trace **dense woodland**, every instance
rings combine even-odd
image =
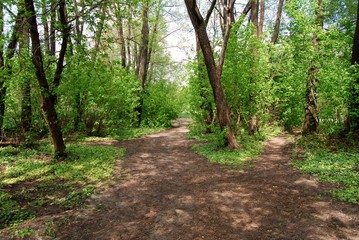
[[[352,0],[340,1],[264,1],[252,0],[247,3],[231,1],[185,1],[189,16],[178,16],[183,21],[194,25],[197,42],[194,50],[196,57],[186,66],[175,64],[166,48],[166,37],[172,33],[167,32],[168,11],[180,7],[169,1],[56,1],[44,0],[40,1],[1,1],[1,44],[0,63],[1,67],[0,126],[2,139],[16,139],[20,142],[29,142],[51,134],[57,157],[64,158],[66,154],[63,135],[80,132],[92,135],[107,135],[119,128],[147,126],[168,126],[170,120],[189,110],[194,119],[210,132],[217,126],[226,131],[226,144],[233,148],[239,148],[237,140],[241,134],[255,135],[264,126],[274,121],[278,122],[288,130],[300,129],[304,135],[318,133],[331,134],[335,132],[345,134],[357,132],[358,124],[357,77],[356,64],[358,58],[357,2]],[[188,72],[181,75],[182,79],[175,73],[181,71]]]
[[[171,126],[171,121],[179,117],[192,118],[189,137],[206,139],[206,143],[192,148],[212,161],[236,166],[260,154],[263,148],[263,141],[276,134],[286,132],[296,140],[292,151],[293,163],[303,171],[316,174],[321,179],[342,184],[343,188],[330,192],[341,200],[359,203],[359,155],[358,151],[359,121],[359,5],[357,0],[287,0],[185,0],[181,2],[170,0],[94,0],[1,0],[0,6],[0,230],[51,211],[45,209],[55,207],[57,212],[82,206],[87,197],[94,193],[97,185],[112,177],[116,160],[123,158],[124,150],[117,147],[88,145],[85,139],[89,136],[120,140],[136,137],[135,131],[146,133]],[[175,58],[174,46],[187,52],[188,59],[182,62]],[[184,40],[181,46],[175,46],[173,35],[180,35]]]

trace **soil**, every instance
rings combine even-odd
[[[196,142],[186,138],[188,121],[183,119],[176,123],[176,128],[143,137],[138,139],[120,142],[115,141],[99,142],[95,144],[109,144],[128,149],[125,159],[116,166],[115,176],[110,184],[90,199],[88,208],[70,211],[54,216],[42,217],[32,224],[39,224],[51,219],[56,225],[50,233],[58,239],[113,239],[130,240],[151,239],[155,240],[190,239],[226,240],[234,239],[359,239],[359,205],[345,203],[334,200],[324,193],[332,186],[317,181],[313,176],[300,174],[290,163],[291,143],[287,135],[277,136],[268,141],[262,155],[255,160],[250,168],[243,170],[224,168],[219,165],[209,163],[206,159],[193,152],[190,147]]]

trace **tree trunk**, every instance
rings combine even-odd
[[[260,21],[259,25],[258,34],[260,36],[262,36],[263,32],[264,23],[265,17],[265,0],[260,0]]]
[[[223,129],[226,129],[226,143],[230,148],[234,149],[238,149],[239,147],[238,143],[232,129],[228,106],[225,98],[221,82],[222,69],[223,65],[226,48],[228,41],[230,29],[230,23],[227,22],[227,30],[224,39],[223,47],[221,53],[218,66],[215,63],[214,56],[208,36],[206,29],[206,24],[198,8],[195,0],[185,0],[186,7],[190,18],[198,38],[202,51],[204,57],[204,61],[206,66],[209,79],[212,89],[217,109],[219,120],[220,127]],[[226,21],[231,20],[230,16]]]
[[[141,89],[139,92],[139,104],[136,110],[138,113],[138,125],[140,126],[142,121],[143,115],[143,100],[144,102],[143,96],[147,82],[148,69],[149,65],[149,18],[148,20],[149,3],[147,2],[143,4],[142,11],[142,26],[141,35],[142,37],[140,49],[140,55],[139,60],[138,75],[141,82]]]
[[[280,30],[281,16],[282,16],[284,0],[279,0],[278,7],[277,11],[275,24],[274,31],[272,36],[271,41],[273,44],[276,44],[278,39]]]
[[[55,106],[55,99],[54,92],[50,88],[48,83],[46,77],[43,64],[43,60],[40,41],[37,25],[36,13],[34,8],[34,4],[33,0],[25,0],[26,11],[30,14],[28,20],[29,25],[32,44],[32,60],[35,67],[37,79],[41,90],[42,109],[43,109],[45,116],[50,132],[52,138],[55,151],[55,158],[60,159],[66,159],[65,146],[62,135],[60,123],[59,123]]]
[[[259,130],[257,112],[256,108],[257,108],[256,100],[256,96],[254,96],[253,91],[251,91],[249,97],[249,104],[250,109],[249,113],[251,118],[249,123],[248,130],[249,135],[253,135]],[[260,28],[258,18],[259,8],[258,4],[258,0],[252,0],[251,7],[251,22],[255,28],[254,33],[257,40],[260,36]],[[257,64],[253,64],[255,65],[250,67],[252,72],[250,79],[250,85],[254,87],[256,83],[256,76],[258,75],[256,67],[253,67]],[[257,61],[258,57],[258,50],[256,45],[254,45],[252,50],[251,50],[253,57],[254,61]]]
[[[319,112],[317,102],[317,85],[319,80],[317,76],[319,71],[319,69],[314,59],[310,64],[310,68],[308,72],[307,84],[306,89],[306,101],[304,122],[303,126],[302,135],[314,134],[318,132],[319,118],[318,114]],[[320,31],[323,29],[324,15],[322,3],[322,0],[317,0],[316,17],[316,27],[317,27],[316,31]],[[319,40],[316,32],[313,35],[314,54],[317,54],[319,50]]]
[[[142,28],[141,33],[142,39],[140,49],[140,61],[139,72],[139,76],[141,83],[142,89],[144,89],[146,84],[148,69],[148,62],[149,42],[149,21],[148,17],[149,5],[148,3],[144,3],[142,11],[143,11],[142,20]]]
[[[44,30],[44,39],[45,47],[48,52],[50,52],[50,42],[49,35],[50,37],[48,21],[47,17],[48,15],[47,11],[47,7],[46,0],[42,0],[41,4],[42,8],[42,13],[41,17],[42,23]]]
[[[28,77],[27,76],[24,80],[22,87],[22,91],[21,114],[21,127],[23,138],[26,139],[26,134],[30,131],[31,127],[32,119],[32,110],[31,91],[30,78]],[[29,51],[30,44],[29,37],[29,29],[27,24],[23,24],[21,31],[21,37],[19,43],[19,49],[20,53],[24,53],[25,57]],[[20,62],[20,67],[22,71],[26,71],[25,69],[26,67],[23,61]],[[26,20],[24,17],[23,19],[24,23]],[[47,50],[49,50],[48,47]]]
[[[51,18],[50,25],[50,37],[49,35],[50,41],[50,54],[53,56],[57,55],[56,54],[56,29],[55,25],[56,21],[56,17],[57,1],[55,0],[51,0],[51,4],[50,17]]]
[[[3,123],[5,111],[6,86],[4,84],[6,80],[12,73],[12,68],[9,62],[13,57],[17,46],[19,37],[18,37],[20,29],[22,25],[22,19],[24,12],[22,9],[19,9],[16,18],[15,24],[11,35],[10,40],[6,49],[6,55],[3,51],[3,45],[0,51],[1,52],[0,59],[0,68],[3,73],[3,77],[0,83],[0,140],[3,137],[2,130]],[[0,36],[3,37],[3,25],[1,25],[1,32]],[[1,20],[3,20],[3,9],[1,9]],[[5,58],[7,63],[5,65]],[[0,22],[3,24],[3,21]]]
[[[98,27],[95,36],[95,45],[94,47],[95,51],[94,53],[95,59],[98,55],[98,53],[100,45],[102,34],[104,28],[106,15],[107,5],[105,4],[101,10],[100,21],[98,24]]]
[[[123,25],[123,21],[121,17],[118,19],[119,23],[119,37],[121,48],[121,64],[123,68],[126,68],[127,61],[126,58],[126,47],[124,38]]]

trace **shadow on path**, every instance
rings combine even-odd
[[[359,206],[337,202],[326,197],[318,197],[326,188],[306,175],[302,175],[290,166],[289,159],[290,144],[285,135],[272,138],[268,143],[263,153],[254,163],[255,167],[244,171],[224,169],[217,165],[212,164],[192,151],[189,147],[195,142],[185,138],[188,130],[184,125],[173,129],[134,140],[111,143],[127,149],[126,159],[117,167],[117,175],[109,187],[91,199],[91,207],[58,220],[62,222],[56,234],[61,239],[161,239],[165,240],[178,239],[321,239],[359,239]]]

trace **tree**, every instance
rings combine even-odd
[[[279,0],[278,7],[276,15],[275,25],[273,34],[271,40],[272,43],[275,44],[277,43],[277,40],[279,36],[280,27],[281,19],[283,8],[284,0]]]
[[[205,20],[199,10],[195,0],[185,0],[186,7],[193,26],[197,35],[202,51],[209,79],[212,89],[217,109],[217,112],[219,120],[219,124],[222,129],[226,129],[226,144],[233,149],[238,149],[239,146],[234,133],[232,129],[229,110],[224,94],[221,82],[221,78],[223,69],[223,65],[231,27],[234,2],[234,0],[226,1],[222,2],[225,13],[225,18],[226,24],[225,33],[223,39],[223,44],[217,65],[215,62],[213,50],[210,43],[206,28]]]
[[[303,127],[302,134],[305,135],[316,133],[318,132],[319,120],[318,112],[317,95],[317,85],[319,80],[318,77],[319,68],[316,64],[315,59],[309,63],[310,67],[308,73],[307,83],[306,90],[306,101],[304,122]],[[315,13],[316,17],[316,27],[315,32],[312,39],[314,47],[314,54],[317,54],[319,50],[319,43],[318,32],[323,29],[324,20],[324,16],[323,5],[322,0],[318,0]]]
[[[14,56],[16,48],[18,44],[19,34],[21,27],[24,14],[24,10],[21,8],[19,8],[15,21],[10,39],[4,54],[3,49],[4,48],[3,43],[3,39],[1,39],[0,50],[0,69],[3,75],[0,84],[0,139],[4,138],[3,137],[2,130],[5,111],[5,104],[6,92],[7,90],[5,85],[5,80],[9,78],[12,74],[11,64],[9,63]],[[3,10],[1,7],[0,19],[1,23],[0,30],[0,38],[4,38],[3,34],[4,28],[3,24],[4,18]]]
[[[55,107],[57,98],[47,79],[44,68],[43,57],[35,10],[33,0],[25,0],[25,9],[29,15],[28,22],[30,30],[32,49],[32,61],[36,70],[36,74],[41,93],[42,107],[51,135],[55,152],[55,158],[62,159],[66,159],[65,145],[63,139],[61,127]],[[69,35],[69,29],[67,25],[66,10],[65,0],[60,0],[58,5],[63,34],[60,53],[59,54],[57,65],[54,76],[53,84],[54,88],[59,86],[64,65],[64,61]]]

